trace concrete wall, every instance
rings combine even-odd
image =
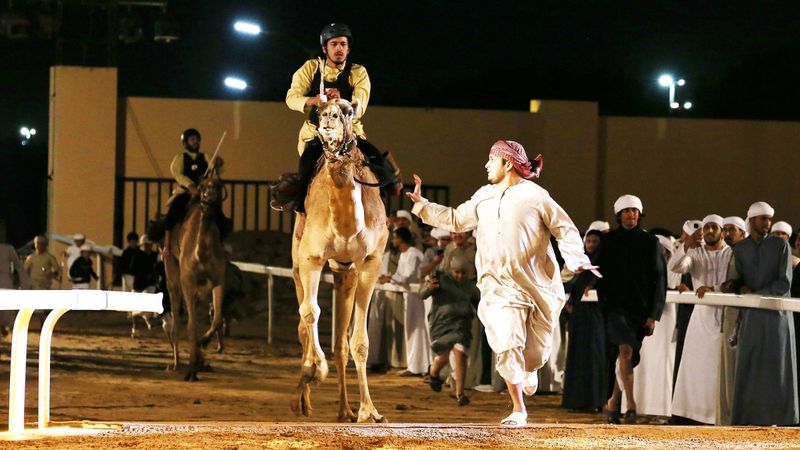
[[[598,117],[596,103],[544,100],[535,113],[503,111],[370,107],[364,120],[369,139],[380,148],[393,152],[408,181],[415,172],[427,183],[450,186],[453,205],[465,200],[486,181],[484,166],[490,145],[499,138],[521,141],[531,157],[542,152],[546,164],[540,182],[567,211],[581,230],[597,217],[613,220],[612,203],[620,194],[633,193],[643,198],[648,227],[665,226],[677,231],[685,218],[700,218],[709,213],[744,215],[749,204],[760,199],[771,203],[777,210],[776,217],[800,226],[800,213],[791,208],[800,181],[790,173],[800,162],[800,123],[651,118]],[[140,98],[123,98],[118,116],[115,69],[57,67],[52,70],[51,106],[49,231],[69,234],[80,230],[99,243],[112,243],[115,172],[131,177],[169,177],[169,162],[181,148],[179,137],[183,128],[196,127],[203,133],[203,149],[211,154],[224,130],[228,132],[220,154],[226,161],[225,179],[275,180],[281,173],[297,169],[296,136],[304,117],[279,102],[251,102]],[[120,157],[115,161],[115,138],[119,138]]]
[[[612,203],[620,194],[631,193],[642,197],[648,226],[665,226],[677,232],[686,218],[701,218],[710,213],[745,216],[750,203],[760,200],[767,201],[776,209],[775,220],[786,220],[796,228],[800,225],[800,211],[796,207],[796,194],[800,188],[800,178],[792,174],[800,163],[800,122],[785,122],[609,117],[600,117],[600,128],[604,136],[600,143],[601,152],[605,153],[605,162],[606,218],[613,218]]]
[[[50,177],[48,188],[48,232],[66,234],[81,232],[98,244],[112,243],[114,200],[115,166],[117,87],[117,69],[58,66],[51,69],[48,173]],[[51,247],[51,252],[57,255],[65,247],[58,244]]]
[[[538,113],[470,110],[369,107],[364,121],[369,140],[383,150],[392,151],[408,182],[416,172],[426,183],[448,185],[451,190],[451,202],[463,202],[486,181],[485,164],[491,144],[499,138],[519,140],[533,157],[542,152],[545,158],[545,171],[541,182],[579,223],[588,223],[594,215],[593,194],[597,180],[595,161],[597,149],[597,109],[595,103],[544,101]],[[212,153],[224,130],[228,133],[220,153],[226,161],[225,177],[231,179],[276,179],[283,172],[297,170],[296,138],[304,117],[278,102],[233,102],[171,99],[129,98],[125,100],[125,174],[134,177],[169,176],[169,162],[181,148],[179,136],[183,129],[194,126],[202,131],[204,151]]]

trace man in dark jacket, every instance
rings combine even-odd
[[[666,271],[657,238],[641,228],[640,221],[643,211],[641,200],[633,195],[623,195],[613,204],[619,227],[603,236],[598,264],[604,276],[597,284],[598,296],[606,321],[606,331],[611,369],[619,362],[619,376],[614,379],[613,392],[604,409],[610,423],[619,423],[619,408],[622,389],[625,389],[629,407],[625,415],[625,423],[636,423],[636,405],[633,392],[633,368],[639,363],[639,352],[644,337],[652,334],[655,328],[655,322],[660,319],[665,301],[666,283]]]

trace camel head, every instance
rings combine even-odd
[[[353,120],[358,107],[358,102],[351,103],[343,99],[334,99],[322,104],[319,109],[319,125],[318,130],[323,146],[327,169],[330,173],[336,187],[340,188],[351,183],[354,167],[363,163],[364,159],[360,152],[351,151],[355,146],[357,137],[353,130]]]
[[[219,210],[221,207],[222,201],[225,199],[226,195],[225,187],[221,179],[214,177],[208,177],[201,180],[198,186],[198,190],[200,191],[200,203],[204,212],[206,212],[210,209],[214,211]]]
[[[355,142],[356,136],[353,130],[353,122],[358,106],[357,102],[351,103],[343,99],[336,99],[325,102],[318,108],[319,121],[318,132],[326,153],[330,153],[329,158],[333,158],[340,156],[349,151],[350,145]]]

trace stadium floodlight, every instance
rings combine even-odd
[[[659,76],[658,83],[663,87],[668,87],[672,85],[674,81],[673,77],[670,75],[666,74]]]
[[[228,87],[232,89],[240,90],[245,90],[248,86],[246,81],[240,78],[232,76],[229,76],[224,79],[224,84]]]
[[[684,86],[687,82],[683,79],[675,79],[672,75],[666,74],[662,74],[658,79],[659,85],[669,89],[669,96],[668,105],[672,111],[679,109],[683,106],[684,109],[691,109],[692,103],[687,101],[682,106],[680,103],[675,100],[676,94],[676,88],[679,86]]]
[[[237,20],[234,24],[234,28],[237,32],[248,35],[256,36],[262,33],[262,30],[260,25],[254,22],[247,21],[241,20]]]

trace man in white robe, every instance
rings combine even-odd
[[[723,341],[721,330],[722,307],[697,304],[693,309],[688,328],[673,398],[673,415],[683,417],[706,424],[717,424],[717,407],[719,396],[720,347]],[[669,264],[669,269],[679,273],[690,273],[697,297],[701,299],[706,292],[720,292],[720,286],[726,281],[728,268],[732,255],[732,249],[722,240],[723,217],[713,214],[703,218],[703,245],[699,246],[695,241],[689,240],[674,254]]]
[[[425,318],[425,307],[417,292],[408,291],[403,293],[405,311],[404,320],[406,359],[406,370],[401,372],[401,376],[421,376],[426,374],[433,358],[430,346],[431,343]],[[420,283],[420,270],[424,257],[421,251],[413,246],[414,239],[410,230],[406,228],[397,228],[392,235],[392,244],[401,250],[396,272],[392,275],[383,274],[379,278],[379,283],[393,283],[408,289],[410,283]]]
[[[505,381],[513,404],[513,412],[500,423],[505,426],[516,427],[527,424],[527,414],[522,393],[533,395],[538,385],[536,371],[550,358],[553,330],[566,299],[554,252],[550,244],[551,235],[556,238],[566,265],[571,271],[594,270],[583,250],[583,244],[578,231],[566,213],[550,196],[547,191],[527,179],[538,176],[541,165],[541,156],[530,162],[521,144],[501,139],[492,146],[486,168],[490,184],[482,187],[467,201],[456,208],[431,203],[421,196],[421,179],[415,175],[415,190],[407,195],[415,204],[412,211],[428,224],[458,232],[474,230],[477,242],[476,266],[481,299],[477,313],[485,327],[488,341],[497,356],[496,368]]]

